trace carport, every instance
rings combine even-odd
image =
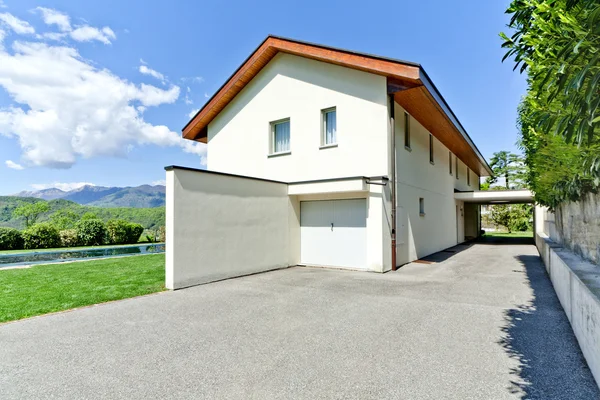
[[[529,190],[525,189],[523,190],[473,191],[465,192],[457,191],[454,196],[456,201],[461,201],[464,205],[464,214],[465,222],[470,218],[478,218],[478,229],[481,229],[481,214],[480,205],[487,205],[522,204],[534,204],[533,193]],[[539,215],[542,209],[534,206],[534,224],[534,232],[536,231],[535,227],[538,220],[543,221],[543,216]]]

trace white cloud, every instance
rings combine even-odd
[[[67,35],[66,33],[56,32],[47,32],[36,36],[40,39],[46,39],[55,41],[59,41],[65,38]]]
[[[209,98],[211,96],[209,94],[205,92],[204,95],[205,98]]]
[[[192,109],[188,115],[189,118],[193,118],[199,110],[200,109],[193,109],[193,111]]]
[[[6,8],[8,7],[4,2],[3,0],[0,0],[0,9],[2,8]]]
[[[165,82],[165,78],[163,74],[159,73],[159,72],[148,67],[144,64],[141,64],[139,68],[139,72],[145,75],[148,75],[153,77],[159,80],[164,83]]]
[[[36,10],[41,12],[43,20],[48,25],[56,25],[60,31],[67,32],[72,30],[69,16],[59,11],[47,8],[41,7],[37,7]]]
[[[35,29],[26,21],[20,19],[16,17],[9,13],[0,13],[0,22],[4,25],[8,27],[18,34],[31,34],[35,33]]]
[[[107,27],[100,29],[87,25],[83,25],[70,32],[71,38],[77,41],[82,42],[86,42],[96,40],[101,42],[105,44],[111,44],[110,39],[116,39],[116,35],[114,33],[111,28]]]
[[[84,186],[97,186],[92,183],[86,182],[75,182],[67,183],[53,182],[55,183],[33,184],[30,185],[33,189],[38,190],[42,190],[46,189],[55,188],[65,191],[69,191],[80,188]]]
[[[147,84],[137,85],[119,77],[108,70],[99,68],[91,61],[84,59],[75,48],[64,45],[53,45],[43,43],[15,41],[10,49],[0,48],[0,85],[14,101],[8,108],[0,108],[0,134],[18,140],[22,150],[22,159],[26,165],[60,168],[69,168],[80,158],[103,156],[127,157],[128,149],[141,145],[180,146],[185,152],[200,155],[201,164],[205,164],[206,147],[202,144],[182,139],[179,134],[162,125],[154,125],[145,121],[143,113],[144,108],[175,102],[181,93],[179,87],[172,85],[166,90]]]
[[[204,78],[200,76],[195,76],[197,77],[185,77],[181,78],[181,81],[186,82],[196,83],[200,83],[204,82]]]
[[[23,170],[24,168],[23,166],[10,160],[6,160],[5,163],[5,165],[9,168],[17,170]]]
[[[166,180],[156,180],[158,181],[154,181],[150,184],[153,186],[158,186],[156,185],[165,186],[166,184]]]

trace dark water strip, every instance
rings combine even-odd
[[[39,252],[35,252],[14,254],[8,254],[0,255],[0,268],[46,263],[70,261],[89,258],[108,258],[113,257],[165,253],[165,244],[145,244],[147,245],[111,247],[111,248],[89,249]]]

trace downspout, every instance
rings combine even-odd
[[[391,204],[391,222],[392,226],[391,233],[391,253],[392,271],[397,271],[396,254],[396,181],[396,149],[395,126],[395,106],[394,93],[389,94],[390,105],[390,109],[391,141]]]

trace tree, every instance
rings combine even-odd
[[[60,231],[64,230],[73,229],[75,225],[79,218],[79,216],[74,212],[67,209],[63,209],[56,212],[50,216],[49,221],[55,227]]]
[[[486,180],[488,190],[495,183],[497,183],[499,177],[503,177],[505,180],[505,187],[507,190],[512,189],[520,189],[525,187],[526,167],[522,156],[506,151],[495,152],[490,162],[490,166],[494,174],[494,175]]]
[[[493,205],[491,208],[490,217],[493,223],[497,225],[506,227],[509,233],[516,231],[526,231],[532,229],[531,218],[532,220],[532,206],[527,204],[512,204],[510,205]]]
[[[49,211],[50,207],[47,202],[43,201],[32,203],[22,205],[18,207],[12,212],[15,217],[22,217],[25,221],[25,227],[28,228],[36,223],[40,215],[41,214]]]
[[[577,201],[583,194],[600,190],[600,2],[596,0],[513,0],[506,13],[513,14],[509,26],[514,32],[510,38],[502,32],[503,46],[509,50],[503,59],[514,58],[515,68],[528,74],[528,91],[519,108],[520,144],[525,154],[525,161],[528,167],[527,182],[535,194],[537,202],[552,208],[565,201]]]

